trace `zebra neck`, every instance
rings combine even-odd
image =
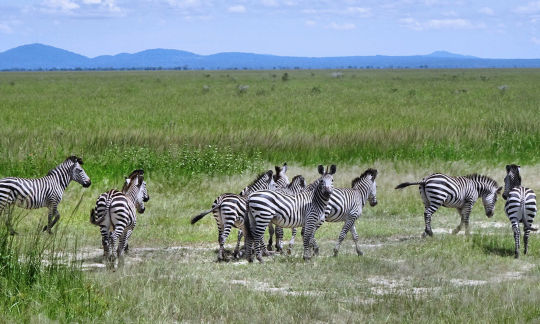
[[[488,184],[480,182],[477,182],[476,184],[476,188],[478,192],[478,196],[482,197],[486,196],[491,192],[491,188]]]
[[[330,198],[330,194],[325,194],[320,191],[322,190],[315,190],[314,193],[313,200],[315,203],[316,208],[323,210],[325,209],[327,204],[328,204]]]
[[[125,194],[126,197],[134,204],[135,204],[137,193],[138,195],[138,190],[137,186],[134,185],[130,187]]]
[[[46,177],[49,177],[59,184],[60,187],[65,190],[71,181],[71,176],[70,172],[71,168],[64,163],[62,163],[54,169],[50,171]]]

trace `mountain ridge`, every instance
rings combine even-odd
[[[395,56],[378,55],[372,56],[299,57],[239,52],[225,52],[208,55],[202,55],[187,51],[161,48],[149,49],[134,53],[120,53],[113,55],[102,55],[90,58],[80,54],[51,46],[37,43],[18,46],[0,53],[0,70],[99,69],[208,69],[213,70],[228,69],[328,69],[365,68],[513,68],[540,68],[540,59],[489,59],[453,53],[440,50],[425,55]]]

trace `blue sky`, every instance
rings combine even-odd
[[[427,54],[437,50],[445,50],[456,53],[491,58],[540,58],[540,1],[518,1],[372,0],[361,1],[351,0],[241,0],[231,1],[207,0],[0,0],[0,51],[31,43],[41,43],[58,47],[91,57],[107,54],[131,53],[151,48],[165,48],[185,50],[200,54],[211,54],[231,51],[296,56],[402,55]]]

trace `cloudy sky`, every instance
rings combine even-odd
[[[498,0],[465,1],[427,0],[236,0],[230,1],[206,0],[0,0],[0,51],[31,43],[41,43],[66,49],[89,57],[126,52],[131,53],[151,48],[181,49],[201,54],[235,51],[294,56],[401,55],[427,54],[437,50],[444,50],[456,53],[491,58],[540,58],[540,1]]]

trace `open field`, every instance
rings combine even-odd
[[[332,71],[288,71],[289,80],[282,81],[283,71],[240,71],[28,73],[0,73],[0,176],[41,176],[72,153],[82,156],[93,183],[87,190],[74,183],[69,186],[59,209],[62,216],[55,236],[34,233],[46,221],[46,209],[19,212],[21,219],[13,243],[24,256],[36,246],[54,246],[60,265],[26,281],[28,269],[0,271],[0,315],[12,321],[79,321],[164,322],[267,321],[304,322],[534,322],[540,320],[540,236],[532,232],[529,254],[514,261],[512,232],[500,198],[493,218],[487,218],[479,201],[471,213],[471,237],[448,234],[460,222],[456,210],[440,209],[433,218],[434,238],[419,239],[423,228],[423,206],[416,186],[399,191],[392,189],[400,182],[417,180],[433,172],[461,175],[476,172],[489,175],[502,184],[505,163],[521,163],[524,184],[540,192],[540,95],[537,70],[470,70],[386,71],[345,71],[341,77],[332,77]],[[262,265],[236,261],[216,263],[217,233],[214,219],[209,215],[193,227],[189,218],[209,207],[217,195],[224,192],[239,192],[256,174],[286,161],[290,164],[289,177],[302,173],[308,182],[316,178],[316,164],[338,164],[334,185],[349,188],[351,180],[369,167],[377,167],[377,207],[367,207],[356,224],[365,255],[357,258],[349,235],[336,259],[330,256],[342,224],[325,224],[317,233],[322,255],[304,263],[300,238],[291,256],[275,255]],[[125,266],[114,273],[101,268],[99,230],[88,222],[89,211],[101,191],[120,186],[124,175],[139,167],[145,168],[151,199],[133,234]],[[51,262],[49,248],[36,260]],[[228,241],[230,249],[237,239],[234,229]],[[78,260],[65,270],[62,266],[66,259]],[[16,278],[4,274],[20,273]]]

